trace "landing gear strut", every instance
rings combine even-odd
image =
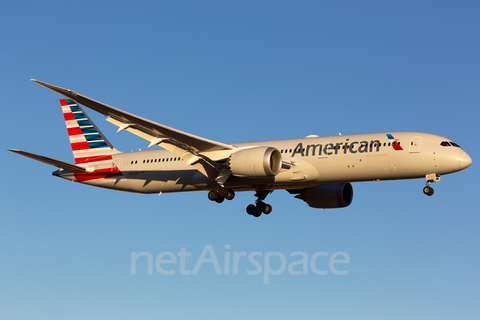
[[[235,193],[233,190],[225,188],[226,187],[222,187],[217,191],[218,190],[213,190],[209,191],[208,195],[208,199],[212,201],[214,201],[218,203],[222,203],[225,199],[230,200],[231,200],[235,197]]]
[[[253,215],[255,217],[259,217],[262,213],[266,214],[270,214],[272,211],[272,206],[269,204],[264,203],[263,200],[273,191],[260,190],[262,191],[257,191],[255,195],[258,199],[255,201],[255,205],[251,204],[247,206],[246,210],[249,215]]]
[[[429,185],[434,182],[440,181],[440,177],[435,174],[427,174],[426,177],[427,182],[425,187],[423,188],[423,192],[425,195],[432,196],[434,193],[434,189]]]

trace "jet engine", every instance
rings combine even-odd
[[[310,207],[317,208],[341,208],[349,206],[351,204],[353,197],[353,189],[350,183],[337,183],[333,184],[326,184],[308,188],[305,189],[298,195],[294,197],[305,201]]]
[[[230,157],[227,164],[233,175],[236,176],[253,178],[270,177],[277,175],[280,171],[282,166],[282,157],[280,151],[272,147],[251,147],[253,148],[244,149],[233,153]]]

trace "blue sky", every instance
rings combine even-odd
[[[3,150],[2,167],[0,230],[0,319],[172,319],[211,318],[400,319],[479,319],[480,311],[479,205],[476,201],[479,151],[477,145],[480,92],[479,2],[473,1],[359,1],[283,1],[125,2],[113,1],[19,1],[3,4],[0,11],[2,124],[0,128],[2,149],[16,148],[66,161],[73,162],[57,94],[28,81],[33,78],[73,90],[116,107],[190,133],[226,143],[301,137],[311,134],[328,135],[388,131],[423,131],[445,136],[461,145],[472,157],[474,165],[458,174],[444,176],[435,186],[435,196],[427,197],[421,192],[424,180],[355,183],[353,205],[339,210],[315,210],[283,191],[276,191],[267,198],[274,208],[273,214],[256,219],[245,214],[245,206],[254,200],[253,193],[239,193],[235,200],[218,205],[207,200],[206,192],[156,195],[129,194],[74,184],[51,176],[52,167]],[[336,266],[348,275],[316,275],[309,269],[307,275],[273,274],[264,285],[264,274],[248,275],[255,267],[244,260],[240,262],[238,275],[216,275],[213,264],[205,263],[196,275],[181,275],[179,265],[165,265],[174,275],[147,274],[147,260],[138,260],[136,275],[131,274],[131,252],[149,252],[154,258],[164,251],[176,254],[183,248],[190,253],[185,266],[191,271],[205,247],[211,245],[222,267],[225,253],[280,252],[289,263],[298,260],[289,254],[304,251],[310,258],[317,252],[346,252],[351,263]],[[119,151],[145,149],[149,143],[127,132],[115,133],[117,128],[92,111],[85,110]],[[321,256],[317,261],[318,268],[328,270],[328,258]],[[271,259],[272,269],[281,267],[279,257]]]

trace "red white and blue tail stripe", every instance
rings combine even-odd
[[[70,99],[60,99],[60,101],[72,149],[76,164],[112,160],[112,154],[119,153],[107,140],[76,102]]]

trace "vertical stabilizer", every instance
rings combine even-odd
[[[60,99],[60,101],[72,149],[76,164],[98,161],[111,160],[113,154],[119,153],[109,142],[81,108],[74,100],[68,99]]]

